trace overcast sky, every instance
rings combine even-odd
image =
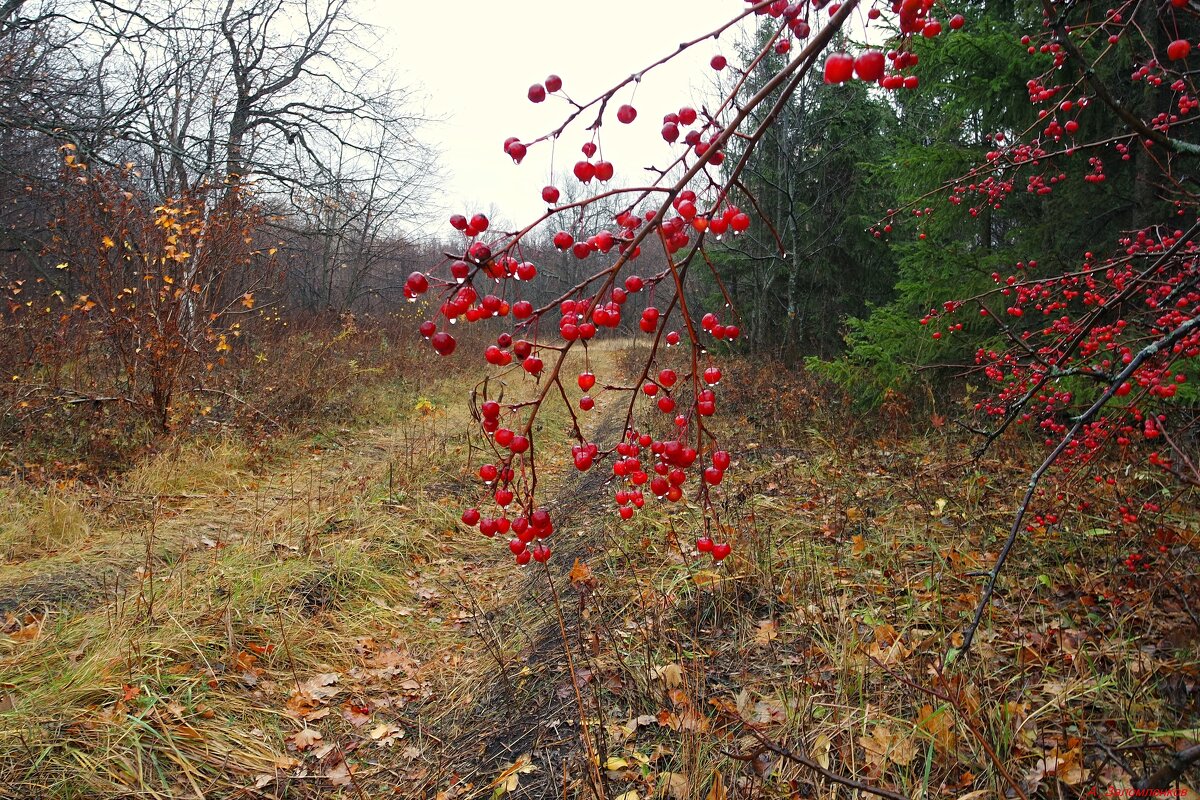
[[[439,195],[444,214],[496,210],[511,223],[527,223],[546,208],[539,195],[553,170],[560,188],[573,179],[571,169],[591,134],[583,130],[595,115],[582,117],[560,138],[553,157],[548,143],[532,148],[520,167],[503,153],[503,140],[512,135],[528,141],[557,127],[570,111],[570,105],[554,96],[537,106],[526,99],[527,88],[552,73],[562,77],[565,91],[575,100],[587,100],[673,50],[681,43],[714,29],[744,8],[743,0],[609,0],[585,3],[574,0],[456,0],[452,2],[378,2],[372,21],[383,27],[396,70],[408,84],[424,90],[426,111],[445,120],[427,127],[427,137],[439,147],[445,179]],[[650,73],[638,86],[624,88],[616,103],[631,102],[640,112],[633,125],[618,125],[611,107],[600,141],[606,158],[616,166],[616,184],[623,176],[631,185],[642,182],[646,165],[667,163],[669,150],[658,134],[663,114],[698,100],[713,78],[707,61],[718,52],[732,53],[735,37],[731,30],[718,41],[705,41],[673,63]]]

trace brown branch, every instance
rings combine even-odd
[[[1000,571],[1008,558],[1021,530],[1021,526],[1040,481],[1082,429],[1114,396],[1119,387],[1129,379],[1144,362],[1181,340],[1200,327],[1200,316],[1188,320],[1166,335],[1143,348],[1113,380],[1107,388],[1088,409],[1076,418],[1073,426],[1062,438],[1031,476],[1025,493],[1019,506],[1008,535],[994,566],[990,572],[987,585],[977,605],[973,619],[964,632],[964,641],[959,653],[965,655],[969,650],[995,589]]]
[[[773,742],[752,727],[747,726],[747,730],[768,750],[780,756],[803,766],[832,782],[864,793],[886,798],[890,800],[910,800],[907,796],[890,790],[872,786],[830,771],[811,759]]]
[[[1055,8],[1049,0],[1042,0],[1043,9],[1048,16],[1055,20],[1052,24],[1057,34],[1057,40],[1068,54],[1080,67],[1083,78],[1099,99],[1107,105],[1120,119],[1141,136],[1173,152],[1195,156],[1200,154],[1200,147],[1194,143],[1172,138],[1161,132],[1152,128],[1126,108],[1113,97],[1105,84],[1096,77],[1094,69],[1071,39],[1064,19],[1056,16]]]
[[[1141,790],[1166,790],[1174,783],[1193,765],[1200,760],[1200,745],[1193,746],[1177,752],[1169,763],[1148,776],[1134,782],[1134,788]]]

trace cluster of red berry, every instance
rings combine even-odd
[[[458,344],[446,328],[460,321],[511,319],[511,327],[486,345],[483,356],[488,365],[536,380],[535,397],[505,404],[485,396],[477,417],[488,447],[496,456],[478,472],[500,512],[485,519],[475,507],[464,512],[462,521],[489,536],[513,534],[509,545],[520,564],[549,558],[550,515],[535,503],[533,419],[550,393],[561,395],[572,415],[596,408],[596,377],[588,366],[576,379],[581,395],[571,403],[560,372],[569,351],[619,327],[629,316],[629,298],[665,282],[669,302],[657,305],[648,300],[634,316],[638,330],[654,338],[642,378],[629,387],[604,386],[602,392],[629,394],[629,412],[621,439],[609,448],[585,438],[576,419],[571,458],[577,470],[586,471],[603,459],[611,459],[618,516],[629,521],[645,503],[644,489],[666,503],[681,501],[690,470],[695,474],[698,498],[707,516],[713,509],[708,493],[721,484],[733,460],[704,422],[716,412],[720,368],[700,362],[714,342],[735,342],[742,334],[737,322],[689,307],[682,290],[685,264],[712,238],[745,233],[753,226],[751,216],[733,203],[719,176],[726,144],[743,118],[737,95],[748,73],[720,53],[709,58],[711,70],[736,72],[734,92],[719,105],[700,108],[685,105],[665,113],[659,133],[668,144],[683,146],[658,181],[667,199],[658,207],[640,207],[652,193],[631,188],[635,200],[600,229],[586,229],[578,209],[593,200],[555,208],[563,193],[552,183],[541,188],[541,199],[550,206],[540,223],[571,214],[576,221],[552,234],[554,247],[579,259],[603,260],[595,273],[551,303],[536,309],[519,286],[538,277],[538,267],[519,257],[522,239],[536,224],[514,234],[490,234],[486,215],[454,215],[449,223],[468,239],[463,254],[449,263],[449,279],[418,271],[406,281],[405,295],[413,300],[435,287],[441,292],[440,321],[425,320],[419,330],[438,354],[451,355]],[[826,58],[825,79],[833,84],[856,78],[889,88],[916,87],[916,76],[904,73],[919,61],[907,43],[915,35],[931,37],[941,33],[942,23],[933,17],[934,0],[894,0],[891,4],[902,34],[893,51],[869,50],[855,58],[840,52]],[[578,102],[563,94],[563,79],[554,74],[528,88],[527,100],[538,104],[557,94],[573,109],[563,128],[536,139],[507,138],[502,145],[505,154],[519,164],[536,144],[555,141],[581,112],[592,107],[599,113],[569,173],[581,184],[612,181],[617,171],[600,150],[599,133],[607,109],[615,108],[618,123],[629,126],[639,118],[638,108],[615,97],[633,78],[588,103]],[[771,48],[782,55],[813,33],[820,13],[829,14],[828,25],[844,25],[847,12],[840,3],[761,2],[745,12],[781,20]],[[627,265],[641,255],[642,244],[656,239],[661,244],[668,268],[648,277],[628,274]],[[685,336],[691,347],[690,368],[678,371],[659,360],[660,346],[680,345]],[[719,562],[730,554],[730,544],[702,535],[696,549]],[[670,422],[635,425],[633,412],[639,399]],[[685,333],[663,330],[673,314],[684,323]],[[672,187],[667,176],[681,167],[688,175]],[[948,20],[950,29],[962,28],[964,19],[958,14]],[[869,9],[868,19],[880,18],[880,8]],[[602,195],[620,195],[625,189],[609,189]]]

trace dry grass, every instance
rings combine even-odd
[[[17,486],[7,489],[0,489],[0,504],[9,509],[7,518],[0,522],[0,552],[11,561],[39,557],[49,551],[57,551],[74,546],[88,535],[90,527],[86,512],[79,500],[55,486],[41,492],[29,492]]]
[[[1123,574],[1119,559],[1146,531],[1109,532],[1095,516],[1036,532],[1008,575],[974,656],[945,664],[1004,530],[1025,468],[1017,447],[976,466],[964,459],[963,442],[905,420],[903,439],[842,416],[840,399],[775,370],[728,367],[718,432],[744,453],[715,496],[734,554],[718,569],[694,550],[698,508],[649,504],[631,525],[618,523],[598,473],[576,476],[562,447],[544,454],[540,487],[561,521],[550,573],[561,596],[579,687],[610,794],[689,799],[840,797],[830,782],[761,749],[752,731],[855,779],[921,798],[1014,795],[1008,776],[1029,795],[1074,797],[1092,781],[1128,782],[1100,742],[1136,766],[1197,735],[1198,636],[1187,600],[1195,595],[1200,521],[1182,505],[1160,522],[1178,533],[1151,573]],[[511,797],[583,795],[585,767],[576,756],[578,713],[544,573],[515,571],[501,543],[482,543],[455,524],[462,505],[477,495],[467,471],[465,377],[449,376],[365,387],[355,397],[355,422],[287,438],[264,451],[233,438],[180,441],[109,486],[2,487],[0,499],[15,511],[0,527],[5,635],[0,636],[0,797],[143,797],[484,796],[502,768],[527,752],[537,772],[523,774]],[[624,402],[602,393],[584,428],[615,426]],[[552,442],[571,429],[570,415],[551,404],[537,433]],[[621,349],[593,348],[594,371],[616,371]],[[572,584],[567,575],[577,556],[592,576]],[[85,587],[64,597],[49,591],[55,581]],[[1058,757],[1063,769],[1035,780],[1039,767]]]
[[[453,697],[480,679],[482,666],[464,656],[471,637],[447,601],[424,568],[435,562],[457,572],[473,543],[454,533],[457,506],[406,477],[417,473],[430,482],[457,480],[464,452],[453,433],[466,427],[462,405],[448,401],[465,390],[460,379],[428,380],[375,395],[373,413],[356,429],[336,429],[279,444],[263,469],[262,456],[233,439],[185,442],[144,462],[113,487],[59,490],[5,489],[20,522],[6,539],[22,558],[0,569],[9,615],[0,651],[0,790],[20,797],[219,796],[257,785],[261,791],[304,794],[330,788],[339,777],[337,753],[312,760],[316,746],[297,749],[287,738],[306,727],[323,729],[326,742],[352,742],[362,720],[395,722],[407,731],[405,746],[430,745],[404,710],[434,696]],[[296,705],[296,686],[320,674],[338,674],[336,692],[314,709]],[[54,519],[57,540],[76,529],[73,546],[52,553],[25,533]],[[400,690],[368,668],[380,654],[404,655],[395,681],[412,680],[415,688]],[[69,598],[27,591],[74,580],[81,589]],[[368,717],[354,712],[377,704]],[[405,481],[394,480],[401,464]]]

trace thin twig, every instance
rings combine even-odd
[[[830,771],[811,759],[773,742],[752,727],[747,726],[747,730],[762,744],[764,748],[782,757],[801,765],[834,783],[866,793],[894,800],[910,800],[907,796],[890,790],[872,786],[848,777]]]

